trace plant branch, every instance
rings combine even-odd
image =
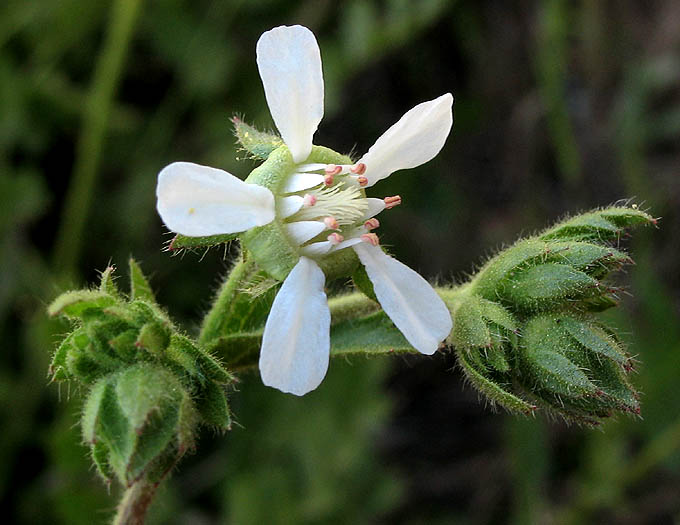
[[[148,510],[158,487],[159,483],[150,483],[145,479],[141,479],[126,490],[120,503],[114,520],[112,525],[143,525]]]

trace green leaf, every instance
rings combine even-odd
[[[151,287],[147,279],[143,273],[139,264],[131,257],[129,260],[130,288],[130,299],[141,299],[151,303],[157,303]]]
[[[461,349],[468,350],[475,348],[491,346],[492,341],[490,332],[486,322],[482,315],[482,308],[480,304],[481,299],[474,295],[470,295],[464,299],[460,305],[455,311],[453,318],[453,329],[451,333],[450,338],[454,346]]]
[[[341,322],[331,327],[331,356],[350,355],[372,355],[402,353],[416,353],[415,349],[409,344],[401,333],[388,318],[384,312],[380,311],[363,318]]]
[[[83,317],[84,313],[91,309],[99,310],[116,304],[117,300],[109,294],[98,290],[79,290],[77,291],[70,291],[62,294],[53,301],[48,308],[48,312],[49,316],[64,315],[71,318]]]
[[[564,264],[549,263],[528,268],[516,274],[509,285],[503,291],[504,298],[517,308],[533,310],[543,309],[575,300],[595,296],[601,293],[598,281],[582,272]]]
[[[115,266],[109,266],[101,273],[100,282],[100,286],[99,288],[101,292],[108,294],[116,298],[119,294],[119,291],[117,287],[114,282],[113,275],[115,271]]]
[[[158,322],[149,322],[144,324],[139,332],[137,339],[135,343],[137,347],[143,348],[156,357],[162,356],[170,341],[170,335],[167,329]]]
[[[226,335],[212,341],[208,349],[212,354],[218,356],[223,363],[231,370],[237,370],[256,366],[258,360],[262,337],[262,332],[256,332],[252,333],[242,333]]]
[[[136,329],[130,329],[121,332],[107,342],[119,357],[127,362],[132,362],[138,354],[136,344],[138,333]]]
[[[98,472],[103,479],[108,483],[112,478],[115,475],[109,463],[108,459],[110,451],[105,443],[101,441],[95,441],[90,447],[92,459]]]
[[[615,206],[575,216],[560,223],[546,230],[539,238],[543,240],[580,240],[598,242],[607,242],[616,240],[625,228],[645,224],[656,224],[655,219],[646,213],[636,208]]]
[[[526,414],[527,415],[533,413],[536,407],[511,393],[498,384],[487,378],[477,369],[473,365],[469,360],[469,355],[464,351],[457,351],[456,355],[466,377],[476,388],[490,400],[492,404],[497,404],[503,407],[510,412]]]
[[[191,237],[178,234],[173,238],[168,246],[168,251],[173,251],[185,249],[202,248],[208,248],[229,242],[237,238],[241,232],[239,233],[224,234],[209,236]]]
[[[471,292],[493,301],[498,299],[497,291],[505,285],[514,272],[530,263],[543,260],[550,251],[549,244],[533,239],[519,241],[509,248],[501,252],[487,262],[471,283]]]
[[[488,321],[509,332],[517,332],[517,324],[511,313],[508,310],[498,303],[481,298],[479,298],[479,305],[482,316]]]
[[[582,271],[593,277],[602,278],[611,271],[619,269],[625,264],[631,264],[632,261],[628,255],[620,251],[608,246],[584,242],[556,242],[551,244],[551,252],[547,259],[561,264],[565,264]]]
[[[576,341],[592,352],[625,366],[629,361],[628,357],[615,339],[592,321],[583,320],[568,316],[560,317],[560,323]]]
[[[510,371],[510,366],[505,356],[503,345],[493,345],[478,351],[483,353],[486,361],[492,368],[501,373],[505,373]]]
[[[221,346],[212,344],[208,352],[202,350],[187,337],[177,334],[173,334],[167,353],[169,357],[185,369],[188,373],[197,377],[202,381],[206,378],[219,383],[226,384],[233,382],[234,378],[229,372],[212,354],[216,354],[231,367],[220,351]]]
[[[266,160],[271,152],[283,145],[283,141],[280,136],[270,133],[260,131],[244,122],[239,118],[235,116],[231,119],[234,126],[234,132],[241,148],[250,154],[251,158]]]
[[[168,447],[172,447],[180,431],[180,424],[188,424],[180,421],[180,411],[185,400],[190,397],[181,383],[173,374],[162,368],[154,365],[143,364],[128,368],[115,377],[115,391],[122,414],[129,423],[130,439],[133,444],[125,458],[127,482],[128,484],[141,476],[153,461],[157,460]],[[184,417],[190,418],[189,425],[193,429],[194,422],[190,414],[185,413]]]
[[[74,333],[71,333],[62,341],[53,356],[49,369],[49,373],[52,377],[53,382],[68,379],[67,357],[74,345],[73,338],[74,340]]]
[[[207,382],[198,392],[195,399],[197,409],[202,421],[206,424],[222,431],[231,430],[231,415],[228,404],[226,394],[223,388],[213,382]]]
[[[91,444],[96,443],[96,430],[99,419],[99,413],[104,396],[108,387],[108,378],[103,378],[93,385],[88,394],[85,402],[81,419],[81,427],[84,441]]]
[[[546,315],[531,319],[524,328],[522,342],[519,348],[522,364],[526,372],[542,387],[556,394],[571,397],[578,397],[593,394],[597,391],[597,387],[592,383],[584,371],[566,356],[575,350],[579,351],[574,342],[567,334],[554,329],[555,321],[551,316]]]

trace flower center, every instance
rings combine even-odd
[[[366,172],[366,164],[343,165],[315,163],[298,165],[283,185],[281,194],[277,196],[279,218],[283,220],[290,238],[298,247],[301,254],[317,258],[360,242],[368,242],[374,245],[378,245],[378,236],[370,231],[379,227],[379,221],[372,217],[384,209],[389,209],[401,203],[400,196],[388,197],[383,200],[366,198],[363,188],[368,184],[368,179],[362,175]]]

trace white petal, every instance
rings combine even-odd
[[[288,177],[284,184],[283,191],[285,193],[292,193],[308,189],[319,185],[324,182],[324,176],[313,173],[294,173]]]
[[[333,247],[333,251],[335,251],[350,247],[360,243],[363,242],[360,237],[357,237],[353,238],[347,239],[339,243]]]
[[[159,173],[156,192],[157,198],[157,209],[165,225],[172,231],[188,236],[203,236],[241,232],[257,226],[265,225],[272,221],[275,215],[274,196],[268,189],[257,185],[246,183],[225,171],[213,168],[185,162],[176,162],[167,166]]]
[[[300,252],[307,256],[314,257],[324,255],[328,253],[334,245],[329,241],[322,241],[318,242],[315,242],[301,248]]]
[[[311,152],[313,136],[323,116],[324,94],[322,67],[319,47],[313,34],[308,28],[298,26],[280,26],[264,33],[257,42],[257,62],[268,105],[274,121],[295,162],[299,163],[305,160]]]
[[[405,114],[379,138],[359,162],[366,164],[366,171],[364,175],[368,180],[368,186],[372,186],[378,181],[387,177],[392,173],[398,170],[416,167],[432,159],[442,148],[449,134],[453,121],[452,110],[453,96],[449,92],[433,100],[419,104]]]
[[[327,228],[323,222],[315,221],[298,221],[287,224],[287,232],[297,244],[302,244],[315,237]]]
[[[383,199],[371,198],[367,198],[366,200],[368,204],[368,208],[364,216],[364,221],[369,219],[380,213],[385,209],[386,205]]]
[[[299,211],[303,204],[304,200],[301,196],[291,196],[289,197],[284,197],[279,200],[279,213],[281,218],[286,218],[294,214]]]
[[[327,371],[330,351],[330,313],[324,291],[325,276],[317,264],[307,257],[302,257],[284,282],[274,301],[265,326],[259,362],[260,373],[264,384],[286,392],[301,396],[314,389],[321,383]]]
[[[306,164],[298,165],[296,170],[303,173],[316,171],[323,170],[328,166],[328,164],[318,163],[312,163]]]
[[[362,242],[354,247],[373,285],[376,296],[383,309],[413,347],[423,354],[432,355],[440,344],[449,334],[452,328],[452,320],[448,309],[429,283],[416,272],[383,252],[381,248]]]

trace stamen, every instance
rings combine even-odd
[[[315,195],[309,194],[305,194],[303,198],[303,206],[306,207],[310,207],[315,205],[317,201],[317,197]]]
[[[375,218],[368,219],[370,220],[365,221],[364,226],[366,229],[370,231],[370,230],[378,228],[380,225],[379,221]]]
[[[326,174],[324,178],[324,184],[329,187],[333,185],[334,179],[334,175],[332,174]]]
[[[332,244],[336,245],[344,241],[344,237],[340,234],[335,232],[330,234],[327,238],[328,241]]]
[[[314,206],[303,207],[290,219],[294,221],[305,220],[313,220],[322,221],[327,217],[333,217],[341,226],[359,223],[361,226],[367,218],[368,200],[362,197],[360,187],[353,185],[334,184],[331,188],[324,187],[309,193],[317,198]],[[383,200],[379,200],[380,204],[384,206]]]
[[[330,216],[323,219],[324,224],[325,224],[328,229],[338,229],[339,227],[338,221],[334,218],[334,217]]]
[[[396,196],[388,197],[384,198],[385,205],[386,209],[390,209],[395,207],[401,204],[402,200],[400,196]]]
[[[366,165],[363,163],[359,163],[350,167],[350,172],[351,172],[357,175],[362,175],[365,173],[366,169]]]
[[[358,178],[357,176],[357,181],[361,187],[364,187],[368,185],[368,181],[367,177],[363,176],[359,176]]]
[[[379,239],[377,235],[373,233],[369,233],[361,235],[361,240],[374,246],[378,246],[379,244]]]
[[[325,167],[324,172],[328,175],[332,175],[332,176],[340,174],[342,171],[342,166],[340,166],[333,164],[329,164]]]

